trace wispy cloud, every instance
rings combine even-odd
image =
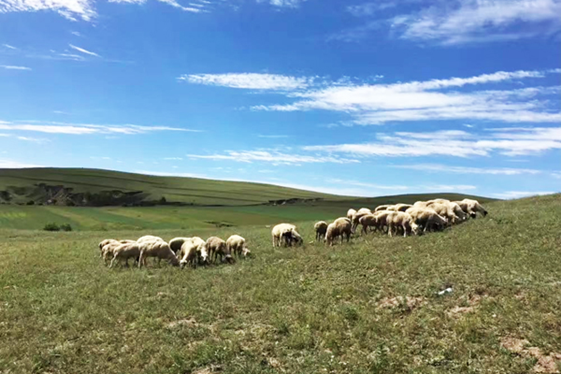
[[[278,139],[283,138],[288,138],[288,135],[268,135],[258,134],[260,135],[256,135],[260,138]]]
[[[100,55],[94,52],[89,51],[83,48],[75,46],[71,44],[69,44],[69,47],[75,50],[85,54],[97,57],[101,57]]]
[[[458,157],[488,156],[498,153],[509,156],[537,154],[548,150],[561,149],[561,126],[551,128],[524,128],[504,130],[505,129],[495,129],[486,134],[478,134],[461,131],[444,131],[420,133],[398,132],[391,134],[382,133],[377,135],[377,141],[366,143],[306,146],[303,150],[318,152],[336,153],[367,157],[378,156],[401,157],[406,156],[413,157],[439,155]]]
[[[88,124],[75,124],[56,122],[39,122],[35,121],[19,122],[12,122],[0,121],[0,130],[17,131],[25,131],[47,133],[69,134],[74,135],[103,134],[122,134],[127,135],[142,134],[151,132],[162,131],[200,132],[200,130],[195,130],[182,128],[163,126],[144,126],[127,124],[125,125],[110,125]]]
[[[384,185],[372,183],[356,181],[354,180],[345,180],[341,179],[331,178],[326,182],[337,184],[342,184],[350,186],[367,188],[371,190],[387,190],[404,191],[409,189],[409,186],[399,185]]]
[[[178,78],[178,80],[194,84],[199,84],[225,87],[243,89],[268,90],[292,90],[305,88],[310,84],[311,78],[303,77],[296,77],[272,74],[246,73],[230,73],[226,74],[201,74],[183,75]]]
[[[395,165],[396,168],[406,169],[430,172],[438,172],[462,174],[478,174],[501,175],[516,175],[527,174],[532,175],[541,174],[542,170],[530,169],[504,168],[491,168],[469,167],[435,164],[413,164],[411,165]]]
[[[19,49],[11,45],[7,44],[2,44],[2,46],[4,46],[6,48],[13,50],[17,50]]]
[[[359,161],[354,159],[350,159],[331,156],[320,157],[305,155],[290,154],[274,151],[228,151],[224,154],[200,155],[190,154],[186,156],[195,159],[206,159],[218,161],[228,160],[238,162],[250,163],[255,162],[266,162],[275,165],[287,165],[313,163],[335,163],[339,164],[358,163]]]
[[[449,45],[454,44],[511,40],[554,34],[561,30],[561,0],[453,0],[452,1],[432,3],[415,13],[398,15],[391,19],[392,30],[400,33],[400,37],[404,39],[436,42]]]
[[[176,161],[183,160],[183,158],[179,157],[165,157],[167,158],[163,158],[163,160],[172,161]]]
[[[175,0],[157,0],[164,3],[165,3],[181,10],[194,13],[198,13],[203,11],[202,7],[196,7],[188,6],[190,7],[185,7],[181,5]]]
[[[549,74],[559,74],[561,70],[553,69],[545,71],[531,71],[497,72],[464,78],[454,77],[446,79],[438,79],[389,84],[373,84],[329,85],[325,87],[311,87],[298,91],[280,92],[293,102],[287,104],[253,105],[252,110],[279,111],[304,111],[315,110],[336,111],[350,114],[354,119],[354,124],[365,125],[383,124],[389,122],[441,120],[487,120],[509,122],[561,122],[561,114],[558,101],[550,99],[557,97],[561,91],[561,86],[539,86],[501,90],[476,89],[480,85],[488,85],[498,83],[542,78]],[[467,86],[476,86],[468,91],[456,91]]]
[[[0,168],[5,168],[9,169],[14,168],[26,168],[41,167],[41,165],[32,164],[28,163],[22,162],[6,159],[0,159]]]
[[[24,141],[33,142],[33,143],[42,144],[49,142],[49,140],[47,139],[37,138],[21,136],[16,136],[16,139]]]
[[[427,185],[421,186],[421,188],[427,191],[434,192],[443,192],[468,191],[472,191],[477,189],[477,187],[472,185],[445,185],[437,184],[435,185]]]
[[[12,70],[25,70],[29,71],[32,70],[31,68],[23,66],[4,65],[0,65],[0,67],[5,69]]]
[[[497,198],[504,199],[516,199],[526,197],[536,196],[543,195],[547,195],[552,194],[557,192],[553,191],[505,191],[507,192],[493,194],[495,195],[492,196]]]
[[[93,6],[94,2],[93,0],[14,0],[2,0],[0,3],[0,13],[19,12],[34,12],[48,10],[55,11],[67,19],[75,21],[79,19],[86,21],[90,21],[97,16]]]
[[[305,1],[306,0],[269,0],[269,3],[274,6],[279,7],[284,7],[293,8],[298,7],[301,3]]]

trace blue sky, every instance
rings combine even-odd
[[[341,194],[368,196],[423,192],[458,192],[506,198],[561,191],[561,0],[458,0],[436,1],[203,0],[0,0],[0,167],[54,166],[103,168],[135,172],[263,182]]]

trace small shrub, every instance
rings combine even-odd
[[[60,230],[68,232],[72,231],[72,228],[70,224],[63,224],[61,225],[60,226]]]
[[[44,226],[43,230],[48,231],[60,231],[60,227],[55,223],[49,223]]]

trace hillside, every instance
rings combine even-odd
[[[123,205],[134,206],[160,204],[164,202],[188,205],[243,205],[262,204],[274,200],[299,199],[325,199],[333,196],[325,194],[263,184],[176,177],[163,177],[94,169],[50,168],[31,168],[29,169],[0,169],[0,201],[11,203],[36,204],[40,203],[67,206],[119,206]]]
[[[511,201],[494,202],[484,205],[490,214],[440,232],[417,237],[388,237],[377,233],[353,238],[350,243],[329,248],[321,243],[313,243],[313,221],[298,224],[307,245],[302,248],[272,248],[269,227],[208,228],[204,229],[52,233],[22,230],[0,230],[0,325],[0,373],[74,373],[78,372],[182,374],[315,373],[557,373],[561,361],[560,318],[561,236],[561,194]],[[255,257],[234,264],[182,269],[152,264],[149,269],[106,268],[99,257],[98,241],[106,237],[135,238],[148,233],[168,239],[179,236],[226,237],[235,233],[245,237]],[[451,292],[438,295],[448,287]]]
[[[20,205],[91,206],[147,206],[160,205],[207,206],[231,206],[305,204],[316,203],[322,201],[341,202],[342,206],[375,205],[380,201],[387,202],[410,202],[436,195],[432,194],[418,195],[404,195],[393,197],[362,199],[332,195],[265,184],[179,177],[164,177],[95,169],[49,168],[31,168],[27,169],[0,169],[0,203]],[[469,195],[451,194],[438,194],[438,196],[459,199]],[[484,202],[490,199],[475,197]]]

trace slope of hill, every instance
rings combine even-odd
[[[249,227],[170,230],[54,233],[0,229],[0,357],[0,373],[75,373],[79,372],[196,374],[303,373],[556,373],[561,355],[560,328],[561,226],[561,194],[486,204],[489,215],[439,232],[417,237],[389,237],[378,233],[353,237],[350,243],[327,248],[323,243],[313,243],[313,221],[298,224],[307,244],[302,248],[272,248],[269,227]],[[227,237],[235,233],[246,238],[254,256],[233,264],[181,269],[149,262],[149,269],[105,267],[99,256],[98,242],[107,237],[134,238],[150,233],[168,240],[176,236]]]
[[[391,202],[410,202],[435,196],[435,194],[415,195],[403,195],[391,197],[364,199],[332,195],[265,184],[178,177],[164,177],[94,169],[50,168],[30,168],[28,169],[0,169],[0,203],[26,205],[45,204],[63,206],[139,206],[162,205],[221,206],[308,204],[329,200],[331,206],[336,200],[343,206],[371,206]],[[438,194],[438,196],[453,199],[461,199],[469,195],[451,194]],[[490,199],[475,197],[483,201]]]

